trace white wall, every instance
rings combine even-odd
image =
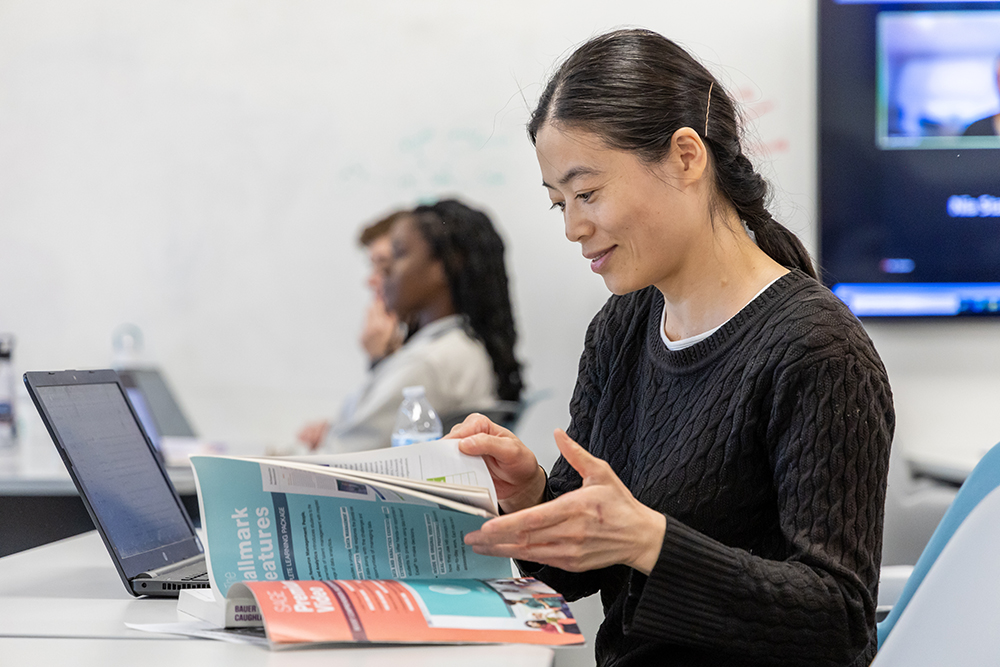
[[[753,147],[764,172],[778,184],[777,214],[815,246],[815,6],[802,0],[680,2],[511,0],[492,4],[455,0],[338,2],[294,0],[148,0],[0,0],[0,327],[19,336],[16,359],[21,370],[98,367],[111,363],[111,331],[122,322],[136,323],[145,333],[148,360],[163,366],[200,431],[208,436],[285,443],[304,420],[330,414],[362,377],[364,366],[356,340],[367,295],[362,286],[365,262],[354,241],[359,225],[398,205],[455,193],[490,210],[508,241],[510,269],[528,381],[553,393],[529,414],[522,433],[546,464],[553,459],[551,428],[564,425],[585,326],[606,297],[605,287],[563,235],[559,215],[551,212],[523,126],[548,72],[574,45],[613,26],[640,25],[660,31],[692,49],[746,102]],[[1000,440],[997,324],[961,323],[948,326],[878,326],[875,336],[896,384],[901,435],[916,448]]]

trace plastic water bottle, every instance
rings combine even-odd
[[[125,370],[143,367],[142,361],[144,340],[141,328],[131,323],[122,323],[115,328],[112,333],[112,367],[116,370]]]
[[[391,443],[393,447],[440,439],[443,434],[442,422],[426,398],[424,386],[413,386],[404,388],[403,393],[404,399],[400,406],[391,439]]]
[[[13,344],[13,337],[7,334],[0,334],[0,451],[8,451],[13,449],[17,443],[15,408],[17,396],[16,389],[16,380],[11,359]]]

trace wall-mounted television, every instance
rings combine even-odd
[[[819,142],[818,146],[820,263],[825,282],[860,317],[1000,316],[1000,2],[874,2],[858,0],[819,0]]]

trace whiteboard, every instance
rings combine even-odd
[[[200,433],[221,439],[253,439],[281,446],[308,419],[331,416],[364,375],[365,365],[357,340],[366,303],[365,260],[355,241],[359,226],[394,208],[454,194],[488,211],[506,238],[522,358],[530,387],[551,393],[528,414],[521,434],[546,465],[556,455],[550,431],[565,424],[585,327],[609,294],[563,233],[560,215],[550,210],[524,124],[548,73],[578,44],[595,34],[621,26],[651,27],[683,44],[709,65],[740,101],[751,123],[748,145],[765,175],[778,184],[775,213],[812,246],[814,234],[814,3],[792,0],[749,3],[735,0],[579,2],[509,0],[500,4],[454,0],[345,2],[244,0],[6,0],[0,8],[0,329],[18,336],[15,360],[20,370],[106,367],[111,363],[111,332],[123,322],[138,325],[144,334],[146,360],[163,368]]]

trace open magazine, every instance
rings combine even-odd
[[[510,560],[475,554],[462,539],[497,514],[493,483],[482,459],[460,454],[456,441],[441,441],[351,455],[290,458],[246,458],[215,456],[191,456],[203,525],[210,582],[218,600],[236,583],[259,581],[445,578],[499,578],[512,576]],[[404,472],[406,477],[385,473]]]
[[[464,536],[498,514],[492,481],[483,459],[460,454],[456,441],[443,440],[355,454],[272,458],[191,456],[201,513],[211,591],[182,591],[178,609],[213,622],[202,628],[209,636],[219,627],[263,628],[272,647],[309,643],[391,643],[514,642],[559,645],[584,642],[563,598],[534,579],[512,578],[511,560],[477,554],[464,544]]]

